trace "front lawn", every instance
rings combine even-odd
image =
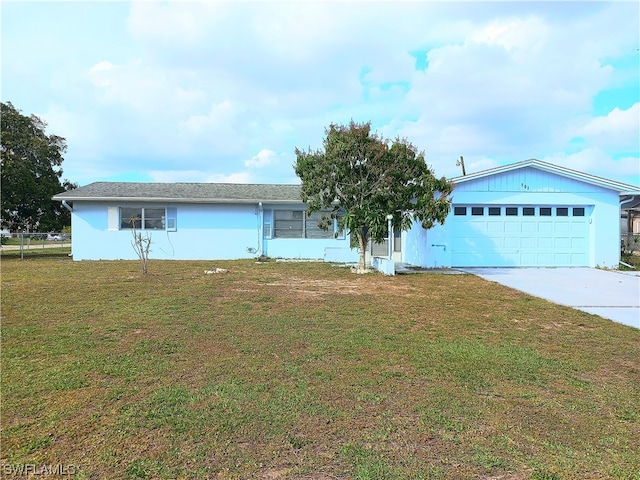
[[[64,255],[41,257],[2,256],[1,444],[3,479],[26,465],[73,467],[74,478],[121,478],[408,479],[439,478],[533,479],[640,478],[640,331],[561,306],[467,275],[354,275],[346,269],[318,263],[288,263],[151,261],[148,276],[142,276],[139,262],[74,262]],[[219,266],[229,272],[209,275],[203,272]]]

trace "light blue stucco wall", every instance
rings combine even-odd
[[[315,259],[330,261],[358,261],[357,250],[349,249],[349,238],[335,239],[270,239],[264,235],[263,221],[264,209],[270,207],[257,204],[168,204],[150,203],[146,204],[81,202],[77,201],[73,204],[72,223],[72,251],[74,260],[101,260],[138,259],[131,244],[132,230],[109,229],[108,208],[129,207],[149,207],[162,208],[173,207],[177,209],[176,231],[154,230],[140,230],[143,235],[150,234],[152,241],[150,259],[199,260],[213,260],[254,258],[263,253],[271,257]]]
[[[132,230],[110,230],[108,224],[108,208],[132,206],[141,207],[177,207],[177,228],[175,232],[162,230],[140,230],[141,234],[150,236],[152,240],[150,258],[192,260],[253,258],[255,254],[248,252],[250,248],[257,249],[259,244],[257,209],[255,205],[224,205],[150,204],[146,205],[119,203],[100,204],[92,203],[74,202],[72,218],[72,248],[73,258],[77,260],[96,259],[112,260],[117,259],[137,259],[131,243],[132,239]]]
[[[532,168],[525,168],[519,171],[503,173],[456,185],[453,192],[453,205],[485,205],[578,206],[585,206],[589,222],[589,235],[588,264],[592,267],[618,268],[620,258],[620,232],[619,225],[620,209],[618,192],[595,185]],[[451,267],[451,219],[453,215],[453,209],[446,220],[444,226],[438,225],[427,231],[417,224],[403,234],[403,261],[411,264],[429,268],[436,267]]]
[[[425,230],[418,222],[414,222],[411,229],[403,233],[402,242],[403,261],[410,264],[427,268],[439,268],[451,266],[450,244],[450,238],[447,227],[437,224],[429,230]]]

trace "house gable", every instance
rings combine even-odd
[[[509,165],[498,167],[451,179],[457,191],[521,191],[546,192],[557,191],[583,193],[610,191],[615,192],[619,195],[640,194],[640,190],[638,187],[610,180],[537,160],[533,159]]]
[[[552,172],[529,166],[518,169],[495,173],[488,176],[483,176],[467,181],[455,181],[455,192],[516,192],[531,193],[535,192],[544,193],[605,193],[611,190],[602,186]]]

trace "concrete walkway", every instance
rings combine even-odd
[[[496,282],[534,296],[546,299],[555,303],[571,307],[612,320],[619,323],[640,329],[640,276],[635,272],[625,272],[584,268],[463,268],[464,272],[476,275],[487,280]]]

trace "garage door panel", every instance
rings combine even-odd
[[[571,225],[571,233],[574,234],[584,234],[586,230],[586,223],[584,222],[572,222]]]
[[[586,264],[587,260],[587,258],[586,254],[582,253],[573,253],[572,255],[571,253],[570,264],[573,265],[577,265]]]
[[[487,232],[490,233],[504,233],[504,226],[503,222],[493,221],[488,221],[487,224]]]
[[[520,233],[520,223],[516,221],[505,221],[504,228],[505,233]]]
[[[494,256],[495,262],[504,262],[502,266],[516,266],[520,265],[521,260],[520,253],[516,252],[505,252],[501,255]],[[496,263],[496,265],[501,265],[498,263]]]
[[[553,237],[539,237],[538,240],[538,248],[541,249],[549,249],[553,248]]]
[[[543,265],[554,265],[553,253],[539,253],[537,258],[537,262],[536,266]]]
[[[582,237],[574,237],[572,238],[571,239],[571,248],[574,249],[578,250],[582,250],[586,249],[587,241],[586,243],[586,238]]]
[[[481,252],[485,252],[493,250],[494,244],[491,238],[491,237],[484,236],[479,238],[474,239],[474,244],[477,250]]]
[[[499,248],[504,248],[504,242],[505,238],[502,236],[491,236],[487,245],[486,244],[487,247],[492,249]]]
[[[539,223],[538,221],[538,233],[546,234],[553,233],[554,229],[554,227],[553,222],[544,221],[540,221]]]
[[[504,246],[507,248],[512,248],[516,249],[519,247],[520,243],[520,238],[518,237],[505,237],[504,240]]]

